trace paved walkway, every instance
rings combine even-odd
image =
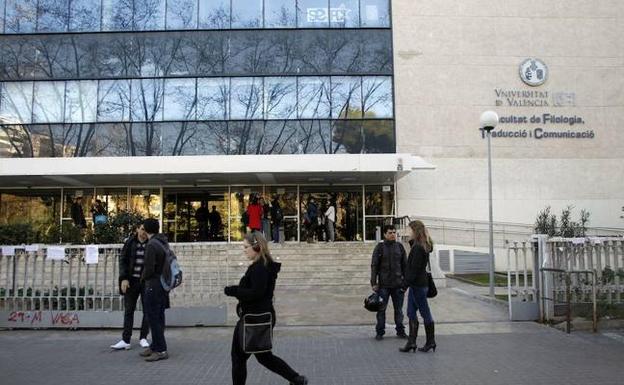
[[[437,341],[439,348],[435,353],[400,353],[396,350],[403,342],[393,337],[376,342],[372,337],[370,326],[320,327],[280,327],[276,329],[275,352],[311,379],[311,384],[334,385],[403,385],[426,384],[464,385],[505,384],[620,385],[624,376],[624,368],[621,364],[624,353],[624,338],[620,332],[610,336],[579,333],[569,335],[532,323],[510,323],[506,322],[475,323],[448,323],[439,325]],[[106,347],[119,338],[119,331],[0,331],[0,371],[3,385],[40,385],[127,384],[226,385],[231,383],[229,355],[231,328],[183,328],[167,330],[170,360],[147,364],[138,356],[139,348],[128,351],[112,352]],[[287,384],[284,380],[265,370],[251,358],[248,385]]]

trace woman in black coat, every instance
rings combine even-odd
[[[416,341],[419,325],[416,313],[420,312],[425,327],[426,337],[426,341],[424,347],[417,349],[422,352],[427,352],[432,349],[435,353],[436,346],[434,328],[434,321],[427,300],[428,284],[428,280],[426,268],[429,263],[429,256],[433,248],[432,241],[425,226],[422,222],[417,220],[410,223],[409,226],[411,232],[410,249],[405,275],[406,284],[409,286],[407,315],[409,319],[409,332],[408,341],[405,347],[398,349],[402,352],[416,351]]]
[[[277,276],[280,270],[281,264],[274,262],[270,254],[265,237],[259,232],[252,232],[245,235],[243,244],[245,254],[251,263],[238,285],[225,287],[224,291],[226,295],[236,297],[239,301],[237,312],[241,318],[237,323],[234,333],[231,352],[233,385],[245,385],[247,374],[246,363],[250,355],[243,350],[241,338],[242,318],[244,314],[272,313],[273,327],[275,323],[275,311],[273,305],[273,295]],[[304,385],[308,383],[307,378],[300,375],[280,358],[270,352],[254,353],[259,363],[268,369],[278,374],[295,385]]]

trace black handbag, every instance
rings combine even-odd
[[[268,311],[267,313],[253,314],[246,314],[242,316],[241,339],[243,347],[243,351],[248,354],[268,352],[272,350],[273,329],[272,324],[272,314]]]
[[[428,261],[429,272],[427,272],[427,279],[428,285],[427,298],[432,298],[436,297],[438,293],[435,284],[434,280],[430,271],[431,271],[430,263]]]

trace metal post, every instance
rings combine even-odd
[[[489,248],[490,260],[489,283],[489,294],[492,299],[495,295],[494,284],[494,271],[495,267],[494,252],[493,229],[493,218],[492,185],[492,175],[491,152],[491,130],[487,130],[488,161],[488,190],[489,212]]]

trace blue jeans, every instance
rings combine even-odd
[[[434,322],[431,313],[428,303],[427,297],[428,287],[409,287],[408,298],[407,315],[410,320],[417,320],[417,311],[420,312],[424,324],[430,324]]]
[[[279,237],[280,229],[280,225],[274,223],[272,227],[272,238],[273,242],[279,243],[280,241]]]
[[[168,351],[164,334],[165,330],[165,310],[167,302],[167,295],[161,285],[159,280],[153,279],[146,282],[143,294],[143,298],[144,314],[146,314],[152,336],[151,350],[155,352],[163,352]]]
[[[386,311],[390,297],[392,300],[394,311],[394,318],[396,330],[397,333],[402,333],[406,330],[403,324],[403,314],[402,309],[404,301],[404,291],[400,288],[380,288],[378,293],[385,303],[383,309],[378,312],[376,316],[377,320],[376,331],[377,335],[385,335]]]

